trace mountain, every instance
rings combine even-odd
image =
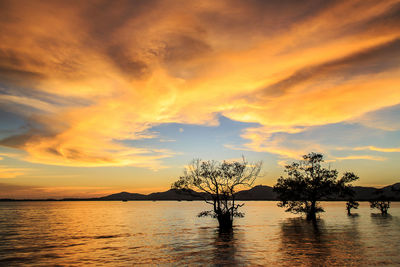
[[[183,190],[171,189],[164,192],[160,192],[152,193],[147,195],[135,193],[123,192],[117,193],[110,195],[98,198],[97,200],[197,200],[202,199],[206,195],[203,193],[201,193],[190,190]]]
[[[384,193],[387,197],[392,198],[400,199],[400,183],[397,183],[392,185],[384,187],[382,189]],[[395,192],[393,189],[393,187],[396,190]]]
[[[98,200],[202,200],[207,197],[207,194],[203,193],[196,192],[192,190],[183,190],[171,189],[164,192],[160,192],[152,193],[148,195],[144,195],[135,193],[122,192],[103,197],[98,198]],[[276,200],[276,193],[272,192],[272,187],[259,185],[247,190],[239,191],[236,195],[236,200]]]
[[[207,197],[207,194],[190,190],[183,190],[171,189],[164,192],[157,192],[146,195],[137,193],[121,192],[98,198],[65,198],[60,200],[65,201],[80,201],[84,200],[97,201],[107,201],[146,200],[202,200]],[[243,190],[236,193],[236,200],[277,200],[277,196],[275,192],[273,192],[272,187],[263,185],[258,185],[248,190]],[[377,189],[372,187],[367,187],[355,186],[353,188],[355,192],[354,200],[367,201],[376,197],[375,193]],[[400,182],[392,185],[381,188],[385,196],[393,200],[400,201],[400,192],[396,192],[392,190],[393,187],[400,191]],[[57,199],[34,199],[30,201],[57,201]],[[0,201],[17,201],[14,199],[0,199]],[[344,200],[337,197],[329,198],[329,200]]]
[[[190,190],[184,190],[186,191],[174,189],[170,189],[169,191],[163,192],[152,193],[148,195],[147,194],[147,199],[150,200],[202,200],[205,195],[204,193],[194,192],[196,191]]]
[[[103,197],[93,200],[203,200],[208,194],[196,192],[191,190],[187,191],[174,189],[167,190],[169,191],[152,193],[147,195],[124,192],[118,193]],[[237,200],[277,200],[277,194],[274,192],[272,187],[263,185],[258,185],[250,189],[240,191],[235,194]],[[355,186],[353,188],[355,192],[354,200],[367,201],[376,197],[375,193],[377,189],[372,187],[367,187]],[[391,190],[393,186],[400,189],[400,182],[383,188],[384,195],[395,200],[400,200],[400,194]],[[332,197],[328,200],[344,200],[336,197]]]
[[[375,193],[377,189],[372,187],[366,187],[357,186],[353,187],[353,189],[355,192],[354,199],[359,200],[368,200],[373,198]]]
[[[236,199],[239,200],[276,200],[278,195],[274,192],[272,187],[260,185],[258,185],[248,190],[246,190],[240,191],[236,193]]]
[[[121,193],[117,193],[103,197],[100,197],[99,200],[144,200],[146,199],[146,195],[135,193],[123,192],[119,192]]]
[[[365,187],[355,186],[357,187],[353,187],[355,194],[354,198],[357,200],[366,201],[372,199],[376,197],[375,193],[377,189],[372,187]],[[386,197],[393,199],[400,200],[400,193],[395,192],[391,189],[393,188],[400,189],[400,183],[397,183],[392,185],[381,188],[381,189]]]

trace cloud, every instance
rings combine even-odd
[[[308,66],[281,80],[274,84],[270,85],[266,88],[261,90],[261,95],[276,96],[285,93],[294,87],[311,80],[315,80],[330,76],[339,77],[344,80],[357,78],[357,76],[371,73],[375,74],[386,71],[386,70],[398,67],[398,58],[400,55],[400,39],[396,39],[369,49],[347,56],[343,58],[337,59],[314,66]]]
[[[14,168],[4,167],[0,166],[0,179],[5,179],[14,178],[25,174],[26,172],[26,170],[22,168]]]
[[[288,162],[284,160],[279,160],[277,163],[277,165],[284,168],[284,167],[288,165]]]
[[[367,155],[348,155],[350,156],[339,157],[335,157],[336,160],[368,160],[379,161],[383,161],[387,159],[384,157],[375,156]]]
[[[19,176],[21,176],[27,173],[28,169],[24,168],[18,168],[6,166],[1,166],[0,164],[0,179],[6,179],[15,178]],[[0,161],[4,160],[5,158],[14,157],[15,155],[8,153],[0,153]]]
[[[362,147],[358,147],[350,148],[350,150],[359,151],[367,150],[380,152],[391,153],[396,152],[400,152],[400,148],[399,147],[391,148],[386,148],[371,146],[364,146]]]
[[[226,147],[237,150],[247,150],[259,152],[266,152],[279,155],[279,156],[284,158],[299,159],[308,151],[323,151],[320,145],[314,142],[305,140],[299,140],[291,137],[292,135],[303,132],[307,129],[303,127],[288,127],[282,126],[280,127],[263,127],[249,128],[245,129],[241,137],[249,141],[239,146],[226,144]]]
[[[373,151],[384,152],[400,152],[400,148],[382,148],[373,146],[370,146],[366,147],[362,147],[354,149],[356,150],[363,150],[368,149]]]
[[[17,148],[28,154],[19,158],[32,162],[70,166],[136,166],[150,168],[163,168],[162,160],[173,155],[177,152],[132,146],[123,141],[144,139],[155,137],[147,129],[165,123],[215,125],[219,114],[238,121],[259,123],[263,127],[247,129],[241,136],[249,141],[242,148],[293,157],[304,154],[303,149],[321,150],[321,145],[306,141],[289,143],[279,132],[293,133],[307,127],[352,120],[370,112],[400,103],[399,25],[398,14],[399,7],[396,1],[312,1],[305,3],[301,1],[250,1],[233,3],[229,1],[178,2],[166,1],[117,2],[91,1],[71,4],[67,1],[36,2],[26,1],[3,1],[0,13],[0,110],[16,113],[29,123],[17,133],[7,136],[0,141],[1,145]]]
[[[359,123],[368,127],[373,128],[380,129],[386,131],[395,131],[400,130],[400,123],[398,119],[398,115],[400,112],[400,105],[395,105],[380,109],[369,112],[351,120],[352,122]]]
[[[22,171],[24,170],[13,168],[0,168],[0,179],[6,179],[13,178],[24,175],[26,173]]]
[[[0,95],[0,103],[16,105],[22,105],[33,108],[37,110],[45,112],[52,113],[56,111],[56,109],[52,104],[36,99],[21,96],[9,95]]]

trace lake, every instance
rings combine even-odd
[[[123,202],[77,201],[75,202],[0,202],[0,266],[47,266],[52,265],[81,266],[85,265],[108,266],[130,266],[138,264],[185,265],[318,266],[335,265],[339,266],[400,265],[400,203],[393,203],[389,211],[390,215],[384,217],[378,214],[378,210],[371,210],[367,202],[361,202],[359,210],[354,210],[354,216],[347,216],[344,202],[322,202],[326,212],[321,215],[315,226],[294,214],[286,213],[272,201],[247,201],[242,210],[246,213],[246,217],[235,219],[233,233],[222,234],[218,232],[216,219],[210,218],[196,218],[197,213],[210,208],[205,202],[191,201],[136,201]]]

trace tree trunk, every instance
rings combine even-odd
[[[315,205],[316,205],[315,201],[312,201],[311,204],[311,206],[307,214],[307,220],[311,220],[315,221],[316,219],[316,209]]]
[[[387,213],[387,209],[385,208],[381,208],[381,213],[382,215],[386,215]]]
[[[219,227],[220,231],[225,231],[223,232],[230,231],[232,228],[233,221],[229,212],[225,213],[222,213],[217,215],[217,218],[219,223]]]

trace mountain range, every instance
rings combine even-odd
[[[204,193],[201,193],[190,190],[184,190],[171,189],[164,192],[158,192],[145,195],[145,194],[122,192],[109,195],[97,198],[75,198],[53,199],[40,199],[42,200],[32,199],[36,201],[53,201],[57,200],[64,201],[79,201],[83,200],[98,201],[142,201],[149,200],[153,201],[162,200],[190,201],[195,200],[202,200],[208,196]],[[236,200],[277,200],[277,194],[274,192],[272,187],[263,185],[257,185],[250,189],[240,191],[236,193]],[[354,200],[367,201],[376,197],[375,193],[378,188],[368,187],[355,186],[353,188],[355,192]],[[392,186],[400,190],[400,183],[395,184],[380,188],[385,196],[391,199],[400,201],[400,193],[392,191]],[[344,200],[338,197],[331,197],[324,200]],[[16,201],[13,199],[0,199],[0,201]]]
[[[193,191],[188,192],[184,192],[180,190],[170,189],[169,191],[153,193],[147,195],[134,193],[122,192],[98,198],[98,200],[200,200],[207,196],[206,194]],[[277,194],[274,192],[272,187],[263,185],[258,185],[248,190],[243,190],[236,193],[236,200],[277,200]],[[366,201],[375,198],[375,193],[378,188],[370,187],[353,186],[355,193],[354,200]],[[385,196],[394,200],[400,200],[400,193],[392,192],[392,187],[400,188],[400,182],[392,185],[381,188]],[[327,200],[343,200],[337,197],[326,199]]]

